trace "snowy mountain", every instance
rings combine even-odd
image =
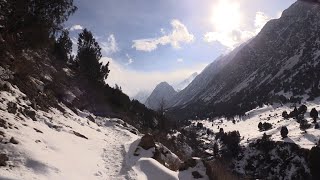
[[[198,74],[199,73],[195,72],[186,79],[181,82],[174,85],[173,84],[174,89],[178,92],[182,90],[188,86],[196,77]]]
[[[181,91],[177,93],[177,94],[170,102],[170,107],[175,106],[181,106],[186,104],[191,101],[198,96],[201,92],[205,90],[209,83],[213,79],[215,75],[221,71],[225,65],[229,63],[236,54],[244,45],[240,46],[230,53],[226,55],[222,56],[219,57],[210,64],[198,75],[195,78],[188,86]]]
[[[141,103],[144,104],[150,95],[152,93],[148,91],[140,91],[132,98],[136,100],[137,100]]]
[[[173,87],[166,82],[161,82],[161,83],[157,85],[151,94],[148,98],[145,104],[148,107],[154,110],[158,110],[162,104],[164,107],[168,107],[168,103],[171,99],[171,98],[177,94]]]
[[[320,60],[319,51],[320,43],[319,39],[320,31],[320,23],[316,20],[320,18],[320,6],[316,4],[298,1],[282,13],[281,18],[269,21],[257,36],[242,46],[236,49],[226,56],[219,58],[211,64],[186,88],[176,95],[170,106],[175,106],[172,110],[173,114],[182,118],[200,116],[200,117],[221,116],[219,115],[232,116],[238,114],[242,114],[247,111],[265,103],[280,102],[299,102],[307,99],[311,100],[320,95],[319,81],[320,77]],[[224,64],[219,66],[219,62]]]

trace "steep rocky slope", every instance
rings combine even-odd
[[[320,8],[319,4],[298,1],[284,11],[280,19],[272,20],[268,22],[258,35],[240,49],[236,49],[228,55],[230,57],[224,66],[212,73],[209,80],[206,74],[209,68],[220,61],[215,61],[198,76],[187,88],[177,95],[171,106],[175,106],[171,112],[181,118],[198,116],[202,117],[219,116],[219,115],[230,116],[243,113],[264,103],[281,102],[298,102],[309,99],[310,100],[320,95],[319,81],[320,73],[320,58],[319,54],[320,44],[319,38],[320,32],[320,24],[318,20],[320,17]],[[205,84],[201,86],[196,86],[196,84]],[[205,80],[199,80],[207,78],[207,84]],[[182,98],[183,95],[190,98]]]
[[[198,97],[200,93],[202,93],[209,84],[209,83],[215,76],[218,73],[222,70],[224,66],[230,62],[237,53],[243,46],[243,45],[226,55],[223,55],[219,57],[205,68],[200,74],[196,76],[194,80],[184,89],[180,91],[177,95],[172,98],[169,104],[169,107],[180,106],[182,106],[188,103],[193,101]]]
[[[173,84],[174,89],[178,92],[186,88],[198,75],[198,73],[196,72],[194,73],[184,80],[174,85]]]

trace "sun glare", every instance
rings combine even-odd
[[[211,18],[211,22],[213,23],[214,27],[217,31],[227,31],[229,32],[239,28],[241,21],[240,5],[236,2],[232,2],[228,0],[219,0],[217,4],[215,4],[213,8],[213,12]]]

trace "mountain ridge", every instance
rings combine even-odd
[[[164,108],[168,106],[168,103],[173,96],[177,93],[173,87],[166,82],[162,82],[158,84],[152,92],[150,96],[147,98],[146,103],[145,103],[147,107],[154,110],[158,110],[160,107],[161,106],[165,106],[161,108]]]
[[[230,53],[235,53],[234,57],[230,58],[228,63],[222,67],[202,88],[195,91],[189,88],[194,84],[199,84],[199,79],[207,70],[203,71],[187,88],[176,95],[175,100],[170,103],[171,107],[171,112],[175,115],[180,114],[182,118],[189,118],[197,116],[203,117],[220,116],[220,115],[229,116],[240,115],[249,110],[266,103],[279,102],[299,102],[304,99],[306,94],[311,99],[320,95],[319,90],[319,73],[320,65],[319,50],[320,44],[318,39],[320,32],[316,29],[320,29],[320,24],[316,20],[320,18],[320,6],[298,1],[284,11],[280,19],[269,21],[257,36],[241,47],[238,52],[235,50]],[[194,94],[189,100],[181,99],[181,94]]]

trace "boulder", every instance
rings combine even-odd
[[[9,128],[8,127],[6,121],[2,119],[0,119],[0,127],[4,128],[5,129]]]
[[[35,128],[33,128],[36,132],[40,133],[44,133],[42,131]]]
[[[154,138],[152,135],[148,134],[144,135],[141,139],[140,144],[139,142],[139,146],[146,150],[150,149],[151,148],[155,147],[155,143]]]
[[[87,117],[91,122],[95,123],[95,119],[90,115]]]
[[[19,142],[13,137],[11,137],[9,141],[10,143],[15,144],[19,144]]]
[[[86,139],[89,139],[87,137],[75,131],[73,131],[74,134],[79,137]]]
[[[37,121],[36,116],[36,112],[32,110],[26,109],[24,109],[24,114],[32,119],[33,121]]]
[[[204,177],[197,171],[193,171],[192,174],[194,178],[195,179],[199,179]]]
[[[7,110],[9,113],[16,114],[18,108],[16,103],[12,102],[8,102],[7,105]]]
[[[190,158],[192,159],[189,159],[181,164],[179,170],[180,171],[182,171],[186,170],[191,167],[195,167],[197,164],[197,163],[196,159]]]
[[[8,164],[6,163],[9,159],[6,154],[0,154],[0,166],[5,166]]]

